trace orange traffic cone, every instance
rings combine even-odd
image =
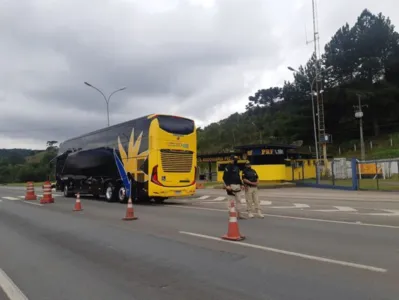
[[[235,204],[234,201],[230,201],[229,221],[228,228],[228,232],[226,235],[222,236],[222,239],[234,241],[239,241],[245,239],[245,236],[242,236],[239,231],[239,228],[237,220],[237,212],[235,208]]]
[[[43,204],[54,203],[54,198],[52,197],[51,188],[51,183],[48,181],[46,181],[43,185],[43,197],[41,198],[40,203]]]
[[[138,219],[138,218],[134,216],[134,210],[131,197],[129,197],[128,201],[126,214],[125,218],[122,219],[125,220],[134,220]]]
[[[81,211],[83,210],[80,199],[80,193],[77,193],[76,196],[76,200],[75,205],[73,211]]]
[[[37,200],[37,196],[35,194],[33,182],[27,182],[27,187],[26,191],[25,200],[29,201],[32,200]]]

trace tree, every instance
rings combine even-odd
[[[258,90],[255,94],[254,96],[250,96],[249,98],[249,102],[246,109],[250,109],[254,107],[273,107],[276,102],[280,100],[281,100],[282,94],[282,89],[279,87],[273,87],[273,88]]]
[[[321,60],[317,61],[314,53],[304,65],[298,67],[293,81],[285,81],[281,87],[262,88],[249,97],[245,112],[241,114],[236,113],[225,119],[209,125],[199,131],[199,151],[213,152],[231,148],[235,145],[253,143],[258,143],[260,134],[264,142],[278,142],[290,143],[295,140],[303,140],[305,144],[313,145],[313,128],[310,86],[316,75],[316,64],[323,73],[320,77],[324,93],[322,94],[324,105],[326,131],[332,135],[337,143],[358,139],[358,126],[354,116],[353,105],[357,104],[357,94],[363,94],[363,103],[370,106],[364,112],[364,129],[366,135],[378,135],[399,130],[399,117],[396,113],[399,109],[399,36],[390,20],[381,14],[375,15],[367,10],[363,10],[352,27],[347,23],[339,29],[327,44]]]
[[[59,148],[55,145],[59,142],[57,141],[53,141],[54,140],[50,141],[47,141],[46,145],[47,145],[46,151],[47,150],[53,150]]]
[[[30,181],[34,181],[38,182],[46,180],[50,177],[50,179],[54,179],[54,166],[49,163],[57,154],[57,150],[54,146],[55,143],[50,143],[51,146],[44,151],[34,151],[26,149],[0,149],[0,183],[23,182]]]

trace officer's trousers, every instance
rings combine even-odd
[[[240,194],[241,196],[241,191],[237,191],[239,192],[229,192],[227,193],[228,195],[227,208],[230,209],[230,202],[233,201],[234,201],[236,209],[237,212],[241,212],[242,205],[241,204],[241,199]],[[241,187],[240,185],[236,185],[232,184],[231,187],[233,191],[235,190],[239,190]]]
[[[245,188],[245,197],[247,205],[247,211],[248,213],[253,212],[260,213],[261,211],[259,199],[258,194],[258,189],[257,187],[247,186]]]

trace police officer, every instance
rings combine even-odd
[[[238,158],[233,155],[229,158],[234,162],[227,165],[224,171],[223,178],[224,183],[227,194],[229,199],[228,204],[232,201],[235,201],[235,205],[237,213],[239,219],[245,219],[240,211],[241,204],[240,200],[240,193],[242,189],[243,185],[240,175],[240,169],[238,165]]]
[[[258,195],[258,176],[255,170],[251,168],[250,162],[247,161],[244,169],[242,175],[242,179],[244,183],[245,191],[245,195],[247,206],[247,210],[249,218],[253,218],[254,216],[252,212],[254,208],[260,218],[264,218],[260,206]]]

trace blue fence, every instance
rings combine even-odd
[[[336,159],[329,161],[327,166],[321,165],[320,164],[315,166],[316,169],[314,173],[320,175],[315,178],[309,179],[295,180],[296,185],[299,186],[334,189],[343,190],[358,190],[359,185],[357,173],[357,161],[355,158],[351,159],[341,158],[343,159]]]
[[[318,171],[320,175],[318,178],[294,180],[297,186],[303,186],[320,188],[324,188],[344,190],[373,190],[399,192],[399,158],[361,161],[354,158],[350,159],[342,158],[335,158],[334,160],[330,161],[326,168],[320,165]]]

